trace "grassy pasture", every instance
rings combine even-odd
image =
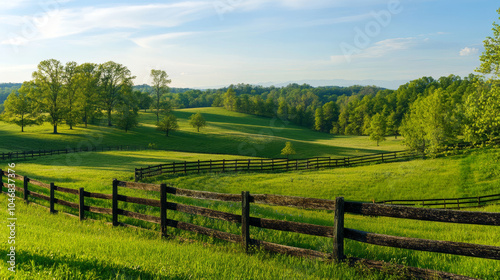
[[[156,182],[172,182],[176,187],[230,193],[238,193],[245,190],[255,193],[271,193],[332,199],[343,195],[347,200],[368,201],[375,199],[447,198],[498,193],[500,177],[496,163],[500,157],[500,150],[490,149],[453,157],[328,170],[259,174],[255,173],[190,175],[160,178]],[[137,152],[116,152],[85,153],[80,160],[73,163],[66,161],[67,155],[53,156],[17,165],[17,172],[47,182],[55,181],[60,186],[75,188],[84,187],[87,191],[111,193],[111,179],[132,180],[132,170],[136,165],[160,163],[166,160],[190,160],[211,158],[216,159],[215,155],[157,151]],[[346,215],[346,227],[390,235],[462,242],[500,246],[500,229],[496,227],[462,225]],[[372,246],[352,241],[346,241],[346,255],[398,263],[467,275],[484,279],[500,279],[498,261]],[[328,225],[333,225],[333,214],[329,211],[311,211],[260,205],[251,205],[252,216]],[[332,241],[325,238],[253,228],[250,237],[272,242],[330,252],[332,247]],[[169,211],[170,218],[238,234],[240,229],[236,225]],[[236,203],[210,202],[170,196],[169,201],[202,206],[226,212],[239,213],[240,205]],[[168,229],[172,235],[194,239],[225,248],[234,248],[228,244],[178,230]],[[158,209],[120,202],[120,207],[139,212],[159,216]],[[119,189],[121,194],[158,199],[158,193]],[[158,230],[157,226],[121,217],[121,220]],[[109,201],[94,200],[96,205],[110,208]],[[490,206],[480,211],[500,211],[500,206]],[[66,195],[59,198],[76,201],[76,196]],[[368,274],[367,278],[379,276]]]
[[[103,145],[107,146],[130,145],[147,146],[151,143],[156,145],[158,149],[184,151],[188,152],[220,154],[230,154],[243,156],[280,157],[280,152],[286,141],[291,141],[297,151],[296,158],[320,156],[348,156],[387,151],[402,150],[401,139],[396,140],[392,137],[377,147],[375,143],[364,136],[335,136],[324,133],[315,132],[299,126],[285,123],[276,118],[266,118],[228,111],[220,108],[198,108],[177,110],[173,112],[178,118],[180,129],[167,137],[161,132],[155,129],[156,116],[152,112],[140,113],[139,126],[127,133],[114,127],[90,125],[87,129],[80,125],[71,130],[66,125],[61,125],[57,135],[52,134],[52,127],[47,123],[41,126],[28,127],[22,134],[19,127],[0,121],[0,152],[5,152],[44,149],[60,149]],[[188,124],[188,117],[197,112],[202,113],[208,123],[208,127],[202,128],[199,133]]]

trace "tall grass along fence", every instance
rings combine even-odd
[[[147,150],[147,147],[139,146],[129,146],[119,145],[117,146],[108,146],[94,147],[90,146],[85,148],[80,147],[75,149],[70,148],[54,150],[36,150],[16,152],[0,153],[0,160],[22,160],[31,159],[43,156],[48,156],[64,154],[83,152],[89,152],[120,151],[132,151]]]
[[[245,191],[240,194],[228,194],[175,188],[164,184],[151,184],[113,180],[112,187],[112,194],[105,194],[86,192],[82,187],[78,190],[55,186],[54,183],[47,184],[16,174],[16,179],[23,181],[23,187],[16,188],[28,203],[30,196],[48,201],[50,212],[55,213],[55,203],[79,210],[79,219],[84,220],[87,212],[111,215],[113,226],[128,225],[120,222],[120,216],[127,217],[160,225],[161,236],[167,236],[168,228],[175,228],[235,243],[240,243],[244,251],[248,251],[252,245],[270,251],[297,256],[338,262],[344,261],[352,265],[360,263],[372,268],[383,269],[391,266],[384,262],[362,259],[354,257],[347,258],[344,254],[344,239],[349,239],[368,244],[406,249],[441,253],[489,259],[500,260],[500,247],[456,242],[430,240],[386,235],[363,231],[344,227],[344,213],[350,213],[369,216],[379,216],[437,222],[500,226],[500,213],[474,212],[423,208],[344,201],[341,196],[333,200],[264,194],[251,194]],[[249,216],[251,204],[263,204],[317,210],[333,210],[334,223],[330,226],[253,217]],[[313,250],[288,246],[250,238],[251,228],[261,228],[305,234],[332,239],[333,249],[331,254]],[[168,218],[169,210],[239,224],[241,227],[241,234],[234,234]],[[201,200],[227,201],[241,203],[241,214],[236,214],[218,211],[207,208],[171,202],[167,201],[167,194]],[[452,279],[472,279],[467,277],[453,274],[425,269],[392,265],[407,272],[408,276],[427,279],[441,278]],[[119,201],[159,208],[160,216],[147,215],[119,208]],[[135,189],[158,193],[158,199],[151,199],[127,196],[118,193],[121,188]],[[88,205],[85,200],[86,197],[111,200],[111,209]],[[78,196],[77,203],[69,202],[54,197],[60,192]],[[50,190],[49,196],[28,189],[29,184]],[[1,184],[7,188],[6,183]],[[2,175],[8,172],[0,172]]]
[[[196,161],[175,162],[135,169],[135,181],[137,182],[145,178],[156,176],[164,174],[216,172],[261,171],[284,171],[329,168],[343,167],[381,162],[391,162],[411,159],[422,154],[406,150],[400,151],[381,153],[359,156],[339,158],[325,157],[318,157],[302,159],[247,159]]]
[[[500,201],[500,194],[495,194],[497,195],[480,196],[460,198],[429,199],[403,200],[387,200],[375,202],[381,204],[385,204],[405,206],[417,206],[437,208],[448,209],[457,209],[470,208],[481,207],[491,203]]]

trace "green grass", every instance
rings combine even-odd
[[[255,173],[187,175],[164,178],[155,182],[172,182],[176,187],[230,193],[239,193],[245,189],[253,193],[268,193],[332,199],[338,196],[344,196],[346,200],[365,201],[384,199],[449,198],[498,193],[500,182],[500,173],[497,168],[500,155],[499,149],[486,149],[452,157],[327,170],[259,174]],[[16,172],[47,182],[55,182],[60,186],[74,188],[84,187],[86,191],[111,193],[111,179],[132,180],[132,171],[135,166],[148,163],[158,163],[168,160],[185,160],[204,159],[212,155],[157,151],[137,152],[121,152],[83,153],[81,158],[74,162],[68,161],[68,155],[41,158],[32,162],[20,163],[16,168]],[[500,227],[465,225],[346,215],[346,227],[390,235],[500,246]],[[461,274],[484,279],[500,279],[498,261],[373,246],[351,241],[346,241],[346,255],[398,263]],[[310,211],[252,204],[251,216],[295,221],[332,226],[334,214],[329,211]],[[250,237],[277,243],[331,252],[331,239],[262,229],[252,228]],[[193,223],[237,234],[240,230],[238,224],[232,224],[170,211],[169,218]],[[196,205],[233,213],[241,212],[239,203],[212,202],[169,196],[169,201]],[[170,234],[217,245],[213,248],[226,248],[226,243],[179,230],[169,229]],[[120,207],[143,213],[159,216],[158,209],[120,202]],[[119,189],[121,194],[158,199],[158,193]],[[158,227],[120,217],[122,221],[158,230]],[[110,208],[109,202],[93,199],[91,204]],[[480,211],[500,212],[500,206],[490,206]],[[76,197],[71,195],[60,195],[63,199],[76,201]],[[91,217],[109,220],[107,216],[91,215]]]
[[[18,218],[16,232],[16,274],[9,272],[5,260],[0,265],[0,279],[66,279],[70,280],[89,279],[284,279],[397,279],[397,277],[385,275],[377,272],[370,272],[335,264],[270,254],[258,251],[250,255],[243,254],[239,246],[233,245],[220,246],[209,244],[183,242],[177,239],[164,240],[149,232],[120,227],[115,228],[101,222],[86,221],[80,222],[75,218],[60,214],[51,215],[46,210],[34,205],[26,205],[20,200],[15,207]],[[6,212],[1,210],[0,215],[2,230],[2,236],[6,236]],[[0,242],[0,254],[5,257],[9,249],[6,242]],[[4,204],[6,196],[1,195],[1,199]]]
[[[155,129],[156,116],[150,112],[141,112],[138,127],[127,133],[114,127],[89,125],[89,127],[78,126],[71,130],[64,124],[59,127],[59,135],[52,134],[52,127],[47,123],[41,126],[29,127],[22,134],[19,127],[11,124],[0,122],[0,137],[2,141],[0,152],[22,151],[26,150],[71,148],[107,145],[113,146],[124,145],[134,145],[147,146],[151,143],[155,144],[159,149],[203,153],[213,153],[266,157],[281,157],[280,152],[286,141],[291,141],[297,152],[296,158],[320,156],[348,156],[387,151],[402,150],[401,139],[396,140],[391,138],[384,142],[379,147],[365,136],[337,136],[312,131],[303,127],[284,123],[278,119],[266,118],[228,111],[220,108],[177,109],[174,113],[178,118],[180,129],[167,137],[161,132]],[[202,113],[208,123],[208,127],[202,128],[199,133],[189,125],[188,120],[189,116],[197,112]]]

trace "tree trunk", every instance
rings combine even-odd
[[[87,118],[87,113],[85,110],[84,116],[85,128],[87,128],[88,116]]]
[[[167,134],[169,134],[169,130],[166,130],[166,137],[170,136]]]
[[[21,132],[24,132],[24,116],[20,117],[22,118],[21,121]]]
[[[199,132],[200,127],[197,127],[197,131]]]
[[[111,119],[111,110],[108,110],[108,126],[112,126]]]
[[[54,124],[53,129],[53,134],[58,134],[57,129],[57,124]]]

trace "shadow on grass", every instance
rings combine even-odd
[[[51,275],[67,279],[84,275],[94,274],[103,279],[134,279],[188,279],[191,277],[187,274],[182,274],[178,276],[163,276],[159,274],[152,274],[151,272],[141,271],[141,267],[133,268],[113,263],[108,263],[97,260],[84,260],[59,256],[50,257],[36,254],[24,251],[19,251],[16,261],[20,270],[31,272],[34,276],[38,273],[43,274],[52,272]]]

